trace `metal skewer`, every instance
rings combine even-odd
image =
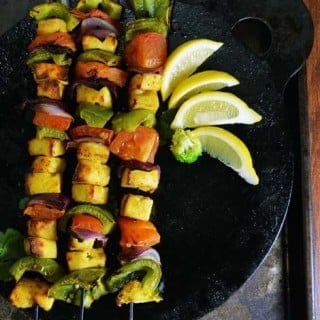
[[[134,318],[134,303],[130,303],[129,310],[129,320],[133,320]]]
[[[34,320],[39,320],[39,305],[37,304],[34,309]]]
[[[80,291],[81,293],[81,302],[80,307],[79,320],[84,320],[84,288],[79,289],[82,291]]]

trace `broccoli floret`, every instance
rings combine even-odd
[[[192,163],[196,161],[202,154],[202,147],[200,139],[197,138],[192,135],[192,131],[190,130],[177,129],[173,134],[171,142],[170,149],[175,158],[179,161],[185,163]]]

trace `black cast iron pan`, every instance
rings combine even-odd
[[[250,186],[231,170],[220,163],[206,156],[193,165],[182,165],[173,160],[167,146],[161,147],[157,160],[162,170],[161,184],[156,195],[156,213],[155,222],[162,236],[161,244],[157,247],[161,255],[164,275],[163,303],[135,305],[135,320],[188,320],[197,319],[221,304],[250,277],[265,257],[282,227],[290,200],[293,179],[294,165],[290,124],[288,120],[288,109],[284,107],[282,92],[287,81],[303,64],[311,48],[313,36],[313,29],[309,14],[300,0],[261,0],[253,2],[249,0],[191,1],[175,1],[172,13],[172,28],[169,38],[170,50],[187,39],[204,37],[224,42],[224,46],[199,69],[212,68],[229,72],[240,80],[240,85],[231,89],[264,117],[257,125],[234,125],[225,127],[243,140],[251,152],[256,169],[261,181],[258,186]],[[26,54],[25,49],[33,35],[30,19],[26,18],[0,38],[0,85],[1,105],[0,109],[1,173],[0,200],[1,229],[11,226],[24,230],[24,221],[18,208],[19,201],[24,195],[24,176],[30,164],[26,147],[32,131],[30,123],[22,116],[18,107],[22,100],[34,93],[33,79],[25,65]],[[104,314],[106,318],[117,320],[128,318],[128,308],[115,308],[114,296],[107,296],[96,302],[92,308],[86,311],[86,319],[94,319],[96,314]],[[57,301],[52,311],[41,316],[45,320],[67,320],[77,319],[78,314],[75,307]],[[9,311],[5,318],[25,320],[32,318],[32,312]],[[249,35],[257,33],[256,25],[264,32],[263,39],[252,40]],[[1,284],[1,294],[6,298],[11,285]],[[265,39],[271,40],[263,51],[255,50]],[[2,310],[9,307],[4,302]]]

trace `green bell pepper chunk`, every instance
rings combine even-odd
[[[111,18],[116,19],[120,19],[122,12],[123,7],[119,4],[110,0],[79,0],[77,4],[76,9],[83,12],[88,12],[92,10],[93,9],[101,7],[102,10],[108,14]]]
[[[134,131],[139,125],[143,125],[149,127],[154,127],[156,123],[156,119],[155,115],[151,110],[143,109],[136,109],[129,112],[120,112],[117,114],[115,116],[112,120],[112,128],[115,132],[116,133],[120,132],[121,130]]]
[[[120,56],[104,50],[98,49],[89,49],[91,50],[86,50],[79,55],[78,58],[79,61],[86,61],[84,62],[92,61],[96,61],[101,62],[109,66],[119,66],[121,63],[122,57]]]
[[[53,284],[49,290],[48,295],[56,299],[56,300],[60,300],[79,306],[81,305],[81,292],[80,288],[84,290],[84,307],[89,308],[94,301],[99,299],[102,296],[108,293],[103,282],[103,279],[106,273],[106,268],[88,268],[74,271],[66,275]]]
[[[99,105],[90,103],[83,102],[78,105],[77,113],[81,119],[85,121],[87,125],[94,127],[103,128],[113,115],[113,111],[100,106]]]
[[[127,42],[131,41],[135,35],[142,33],[149,32],[156,32],[165,36],[167,36],[168,32],[168,26],[162,21],[156,18],[143,18],[131,21],[126,25],[125,40]]]
[[[68,134],[64,131],[52,128],[44,127],[39,127],[39,125],[36,129],[36,138],[40,139],[47,138],[52,138],[59,139],[63,141],[65,140],[69,140],[69,138]]]
[[[17,282],[19,281],[25,272],[29,271],[38,273],[42,275],[44,279],[50,282],[54,283],[59,279],[64,276],[65,272],[64,270],[55,260],[47,258],[39,258],[31,256],[25,256],[14,263],[10,268],[10,272]]]
[[[46,3],[40,4],[35,6],[30,10],[29,15],[37,21],[53,18],[58,18],[64,20],[67,24],[67,29],[69,32],[73,30],[80,22],[80,20],[70,13],[68,7],[61,3],[56,2],[52,2],[50,3]]]
[[[44,62],[52,62],[59,65],[71,65],[72,61],[73,60],[69,57],[68,57],[67,53],[57,54],[52,53],[44,49],[40,49],[30,54],[26,62],[29,67],[37,63]]]
[[[67,230],[68,222],[71,217],[77,214],[88,214],[93,216],[97,218],[102,222],[103,226],[103,233],[105,234],[109,234],[114,228],[116,224],[116,223],[113,216],[109,211],[104,208],[95,205],[87,204],[82,204],[80,205],[74,206],[73,208],[69,209],[63,217],[59,220],[58,227],[60,231],[66,232]]]
[[[116,272],[106,279],[106,289],[112,293],[119,291],[122,287],[122,290],[117,298],[118,305],[125,303],[134,303],[154,301],[158,302],[162,300],[159,289],[159,285],[162,275],[161,267],[159,263],[151,259],[137,259],[125,264],[116,271]],[[142,273],[143,275],[142,281],[136,280],[140,278]]]
[[[162,21],[168,24],[169,19],[170,7],[170,0],[131,0],[130,3],[133,9],[134,13],[136,19],[145,18],[157,18]]]

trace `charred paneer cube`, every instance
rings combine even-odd
[[[103,248],[96,248],[98,249],[92,248],[94,249],[79,251],[68,251],[66,254],[66,259],[69,271],[71,271],[88,268],[97,267],[104,267],[106,263],[107,258]]]
[[[24,248],[27,255],[30,255],[41,258],[47,258],[56,259],[57,257],[57,243],[56,241],[38,237],[34,237],[30,236],[25,238],[24,239]]]
[[[109,191],[108,187],[101,186],[83,183],[77,183],[73,182],[72,187],[72,199],[77,202],[96,204],[106,204],[108,200],[108,195]]]
[[[107,162],[109,158],[110,152],[108,148],[105,144],[95,142],[87,141],[86,142],[82,142],[78,144],[77,151],[77,158],[79,161],[82,160],[89,160],[95,162],[101,163],[103,164]]]
[[[57,157],[65,154],[66,150],[66,142],[59,139],[51,138],[45,138],[41,139],[35,138],[28,141],[28,151],[31,156],[38,156],[42,155],[46,156]]]

